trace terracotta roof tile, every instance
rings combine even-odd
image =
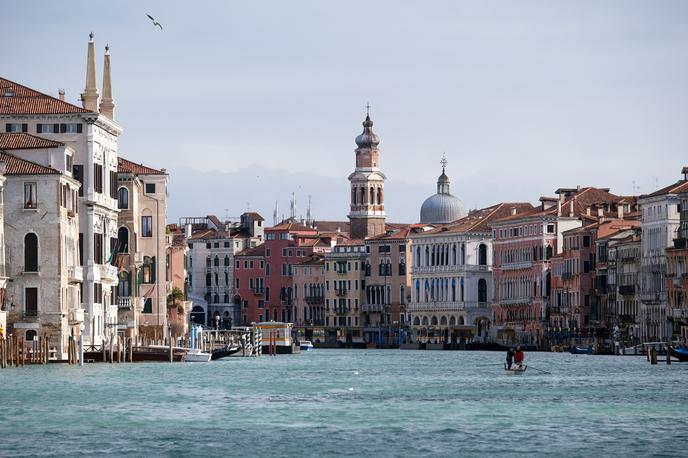
[[[0,114],[56,114],[79,113],[86,113],[90,111],[88,110],[37,91],[4,78],[0,78]]]
[[[259,213],[255,212],[244,212],[242,216],[246,216],[256,221],[264,221],[264,219]]]
[[[248,248],[236,254],[235,253],[235,257],[261,257],[265,255],[265,248],[264,243],[255,247]]]
[[[47,148],[53,148],[66,146],[63,143],[51,140],[25,133],[0,133],[0,150],[28,149]]]
[[[641,196],[641,198],[648,197],[653,197],[662,195],[667,194],[679,193],[681,192],[688,191],[688,180],[679,180],[677,182],[660,189],[652,193],[645,195]]]
[[[6,152],[0,151],[0,162],[4,162],[6,165],[5,175],[38,175],[61,174],[58,170],[51,168],[26,160],[17,157]]]
[[[137,175],[166,175],[166,171],[154,169],[143,165],[144,164],[137,164],[121,157],[118,157],[118,173],[131,173]]]

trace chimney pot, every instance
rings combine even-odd
[[[64,101],[65,99],[65,90],[61,88],[58,90],[59,100]]]

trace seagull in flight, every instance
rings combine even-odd
[[[155,26],[157,26],[161,29],[159,30],[163,30],[163,29],[162,25],[158,22],[149,14],[147,14],[148,18],[153,22],[151,23]]]

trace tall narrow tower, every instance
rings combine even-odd
[[[110,57],[109,46],[106,44],[105,50],[103,72],[103,91],[100,106],[100,112],[112,120],[114,120],[114,114],[115,106],[113,98],[112,89]]]
[[[379,138],[372,130],[373,123],[368,113],[363,124],[364,130],[356,139],[356,167],[354,172],[348,177],[351,188],[351,198],[349,218],[350,222],[350,234],[352,238],[361,239],[375,236],[385,232],[384,186],[385,176],[379,168],[379,152],[378,148]]]
[[[81,96],[83,108],[93,112],[98,112],[98,102],[99,96],[96,84],[95,57],[95,53],[93,37],[93,33],[89,33],[89,40],[87,50],[87,68],[85,89]]]

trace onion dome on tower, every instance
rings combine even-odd
[[[438,179],[437,184],[437,193],[431,196],[425,200],[421,207],[420,222],[427,224],[444,224],[453,222],[465,216],[464,207],[460,199],[454,196],[450,193],[450,182],[448,177],[445,172],[447,161],[444,155],[441,161],[442,169],[442,173]]]

